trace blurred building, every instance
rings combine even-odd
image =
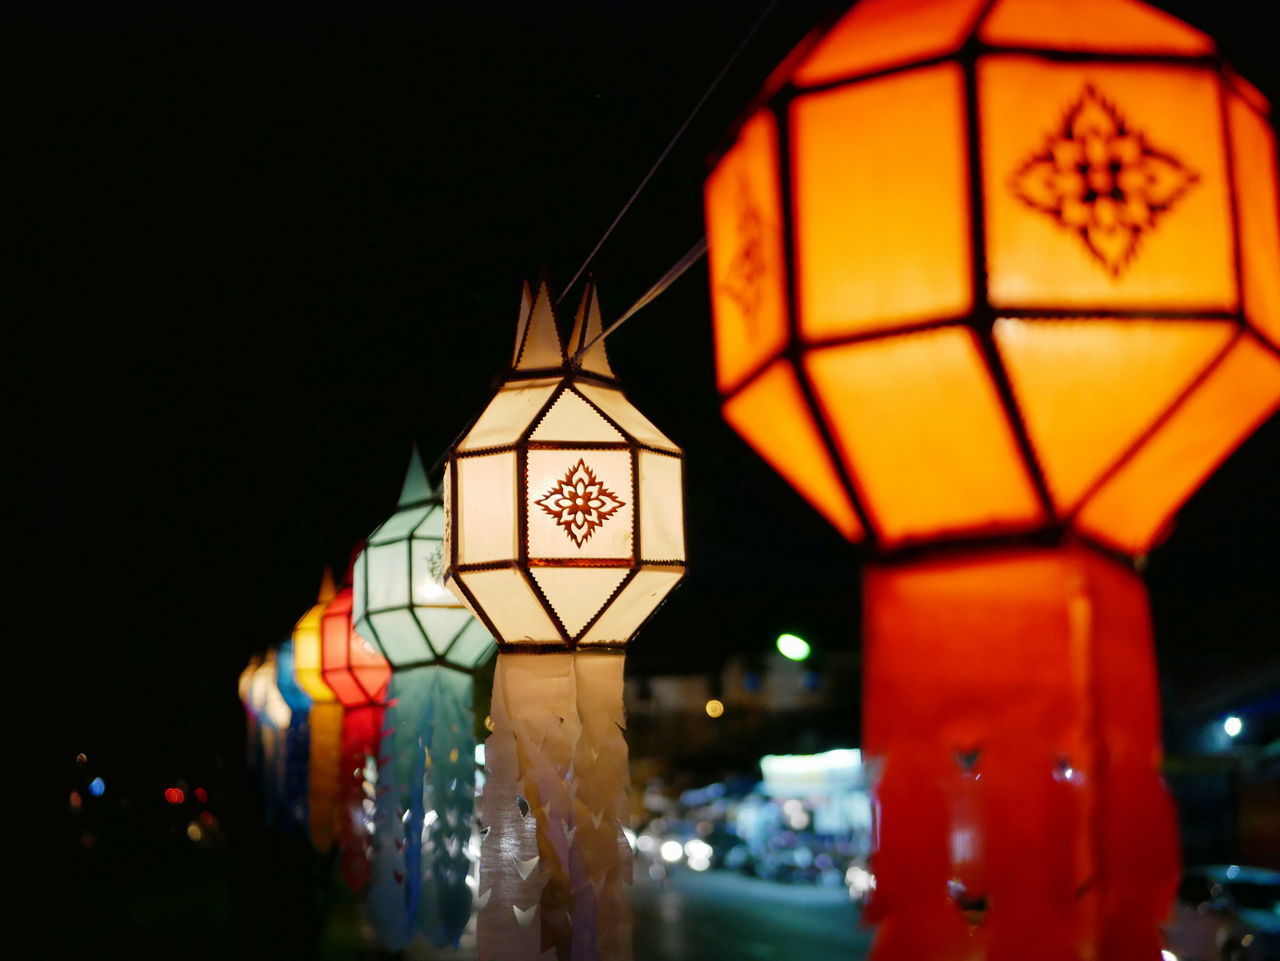
[[[671,774],[690,773],[690,783],[712,780],[737,772],[758,779],[758,761],[763,754],[810,754],[858,743],[860,678],[857,653],[828,654],[798,663],[773,652],[755,657],[735,654],[718,673],[678,673],[628,677],[625,694],[628,723],[628,740],[633,761]]]

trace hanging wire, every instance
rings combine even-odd
[[[577,350],[571,359],[570,366],[576,366],[588,349],[614,332],[627,320],[658,297],[706,253],[708,244],[707,239],[704,235],[695,245],[664,273],[636,302],[606,328]]]
[[[557,299],[556,306],[561,303],[587,269],[612,232],[636,200],[707,100],[727,74],[779,1],[771,0],[748,31],[644,177]],[[707,240],[704,235],[629,308],[606,328],[579,349],[572,357],[570,366],[577,365],[587,350],[615,331],[627,320],[658,297],[707,252]],[[429,472],[428,477],[439,476],[447,459],[448,453],[465,434],[466,430],[441,454]]]
[[[780,0],[771,0],[718,73],[646,174],[557,299],[556,304],[560,304],[582,276],[614,230],[659,168],[704,104],[723,79]],[[631,313],[640,308],[633,307]]]

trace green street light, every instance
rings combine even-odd
[[[777,638],[776,645],[779,652],[785,657],[794,661],[802,661],[807,659],[811,652],[810,645],[803,639],[793,634],[785,633]]]

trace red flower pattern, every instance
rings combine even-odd
[[[535,502],[554,519],[580,548],[604,522],[625,504],[599,481],[581,457],[577,464],[570,469],[562,480]]]

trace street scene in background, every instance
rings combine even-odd
[[[1280,71],[1255,12],[1190,0],[771,0],[757,4],[453,4],[384,0],[359,10],[139,0],[108,10],[55,2],[3,15],[33,93],[17,109],[24,164],[19,272],[31,286],[19,378],[43,473],[38,610],[57,613],[64,660],[50,744],[65,800],[57,856],[69,920],[35,947],[49,956],[507,961],[817,961],[1280,961],[1280,197],[1274,114]],[[89,549],[108,577],[68,566]]]

